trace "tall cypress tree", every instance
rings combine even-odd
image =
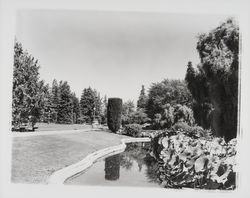
[[[137,109],[145,109],[147,101],[147,97],[145,92],[145,88],[143,84],[142,86],[142,89],[141,89],[139,98],[137,102]]]
[[[109,98],[108,101],[107,117],[108,127],[112,132],[116,133],[119,129],[121,125],[122,119],[121,121],[122,109],[122,99],[120,98]]]

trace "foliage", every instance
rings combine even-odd
[[[50,107],[51,108],[50,112],[51,110],[51,116],[52,122],[57,123],[58,123],[58,115],[60,100],[59,90],[59,86],[57,82],[58,81],[54,79],[52,83],[51,96],[52,103]]]
[[[43,89],[41,90],[39,89],[41,84],[39,81],[39,68],[38,61],[33,58],[29,53],[23,50],[21,43],[15,41],[14,52],[14,59],[13,82],[13,87],[12,91],[13,95],[12,106],[12,121],[16,124],[28,121],[31,116],[33,120],[39,119],[41,112],[41,108]]]
[[[167,104],[165,109],[164,110],[163,116],[164,122],[163,126],[166,128],[168,128],[172,126],[174,124],[175,120],[175,108],[173,107],[169,104]]]
[[[93,90],[90,86],[89,88],[85,88],[82,93],[80,101],[80,106],[81,114],[85,122],[90,123],[92,122],[94,118],[98,118],[99,121],[101,121],[101,109],[102,103],[101,99],[100,94],[98,94],[96,90]]]
[[[128,124],[127,126],[126,124],[123,130],[123,134],[126,135],[134,137],[141,137],[142,131],[142,126],[138,124]]]
[[[172,130],[177,131],[183,132],[184,134],[190,137],[195,138],[204,138],[208,139],[211,138],[211,131],[209,130],[203,129],[202,127],[198,126],[190,126],[185,122],[178,122],[173,126],[171,128]]]
[[[118,98],[110,98],[108,99],[107,116],[108,127],[112,132],[116,132],[120,129],[121,123],[122,105],[122,99]]]
[[[40,120],[41,122],[54,123],[69,124],[73,123],[77,123],[80,121],[78,121],[80,116],[79,101],[75,94],[71,92],[70,88],[67,81],[60,81],[58,85],[57,80],[53,80],[52,87],[50,89],[49,85],[43,86],[45,91],[42,99],[43,103],[42,108],[42,114]]]
[[[237,133],[237,116],[238,94],[238,70],[239,64],[238,60],[239,52],[239,28],[235,21],[229,19],[218,27],[207,34],[200,34],[197,44],[197,48],[201,61],[196,71],[189,62],[185,81],[188,83],[188,87],[192,94],[196,102],[195,107],[195,117],[202,119],[198,119],[198,123],[204,125],[204,127],[211,127],[217,136],[225,137],[226,141],[236,137]]]
[[[132,123],[140,124],[140,125],[144,124],[148,122],[150,122],[150,120],[147,115],[143,109],[137,109],[132,115]]]
[[[142,87],[139,98],[137,102],[137,109],[145,109],[146,108],[147,100],[148,99],[145,92],[145,88],[143,84]]]
[[[101,111],[100,115],[101,119],[101,124],[106,124],[107,122],[107,103],[108,105],[107,100],[107,96],[105,95],[102,103],[101,104]]]
[[[177,104],[185,105],[189,107],[190,107],[192,101],[191,94],[188,89],[186,84],[184,81],[176,80],[165,80],[159,83],[153,83],[149,89],[148,100],[146,107],[146,113],[148,114],[149,118],[154,119],[156,113],[157,114],[163,114],[167,104],[169,104],[173,106]]]
[[[170,128],[172,126],[176,123],[179,122],[184,122],[191,126],[194,124],[193,112],[191,108],[190,108],[185,105],[175,104],[177,105],[171,106],[170,104],[166,104],[165,107],[163,114],[155,114],[155,116],[152,123],[152,128],[157,130],[158,129]]]
[[[234,139],[227,143],[221,138],[213,138],[210,140],[200,138],[196,139],[190,137],[180,132],[175,135],[163,137],[159,138],[158,144],[160,145],[161,149],[159,157],[161,161],[159,171],[161,181],[164,186],[168,188],[179,188],[183,187],[211,189],[235,189],[235,172],[236,164],[235,160],[236,150],[236,140]]]
[[[135,107],[133,101],[130,100],[126,101],[124,104],[123,102],[122,109],[122,125],[129,124],[133,122],[132,118],[133,114],[135,111]]]
[[[64,124],[89,122],[93,120],[94,116],[101,121],[101,117],[105,119],[106,113],[103,107],[100,95],[97,91],[90,88],[84,90],[81,100],[81,104],[80,106],[79,101],[75,94],[71,92],[70,87],[67,81],[60,81],[59,83],[54,79],[51,87],[43,81],[39,79],[39,68],[38,61],[33,58],[30,54],[23,50],[21,43],[15,42],[14,51],[14,61],[13,84],[12,116],[12,119],[15,125],[30,121],[36,122],[37,120],[49,123],[51,122]]]
[[[57,122],[63,124],[68,124],[72,123],[73,109],[73,105],[72,98],[71,94],[70,87],[67,82],[68,81],[60,81],[59,84],[59,106],[57,114]]]
[[[174,113],[174,117],[175,123],[178,122],[185,122],[189,125],[192,126],[194,123],[193,113],[192,109],[186,106],[187,105],[182,105],[178,104],[175,106]]]
[[[72,109],[73,115],[73,123],[80,123],[80,104],[79,100],[76,96],[75,93],[72,93],[71,95],[72,105],[73,111]]]
[[[44,85],[44,81],[40,81],[39,86],[39,88],[42,94],[41,95],[41,105],[40,103],[41,109],[41,114],[39,120],[39,121],[43,122],[47,122],[47,123],[51,122],[51,118],[50,113],[51,115],[51,110],[52,100],[50,92],[50,88],[48,84],[46,85]]]

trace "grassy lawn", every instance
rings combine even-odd
[[[49,123],[51,124],[43,123],[36,123],[36,125],[35,126],[39,128],[34,131],[53,131],[70,130],[86,129],[90,129],[91,127],[91,125],[79,124],[59,124]]]
[[[101,132],[91,131],[89,132],[85,132],[66,134],[46,135],[26,137],[13,137],[12,156],[12,182],[19,183],[45,183],[49,176],[55,171],[72,164],[77,162],[81,160],[90,153],[103,148],[110,146],[116,145],[120,143],[120,139],[124,137],[124,136],[106,132]]]

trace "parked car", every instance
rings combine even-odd
[[[35,117],[29,116],[30,117],[26,120],[18,121],[14,122],[13,120],[12,125],[12,131],[18,131],[22,132],[27,131],[33,131],[39,127],[37,127],[35,126],[36,122],[37,121],[33,118]]]

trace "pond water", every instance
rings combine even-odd
[[[124,152],[98,160],[95,164],[80,174],[68,179],[64,184],[85,185],[115,186],[144,187],[160,187],[158,178],[157,177],[158,164],[156,160],[152,154],[151,143],[128,143],[126,149]]]

